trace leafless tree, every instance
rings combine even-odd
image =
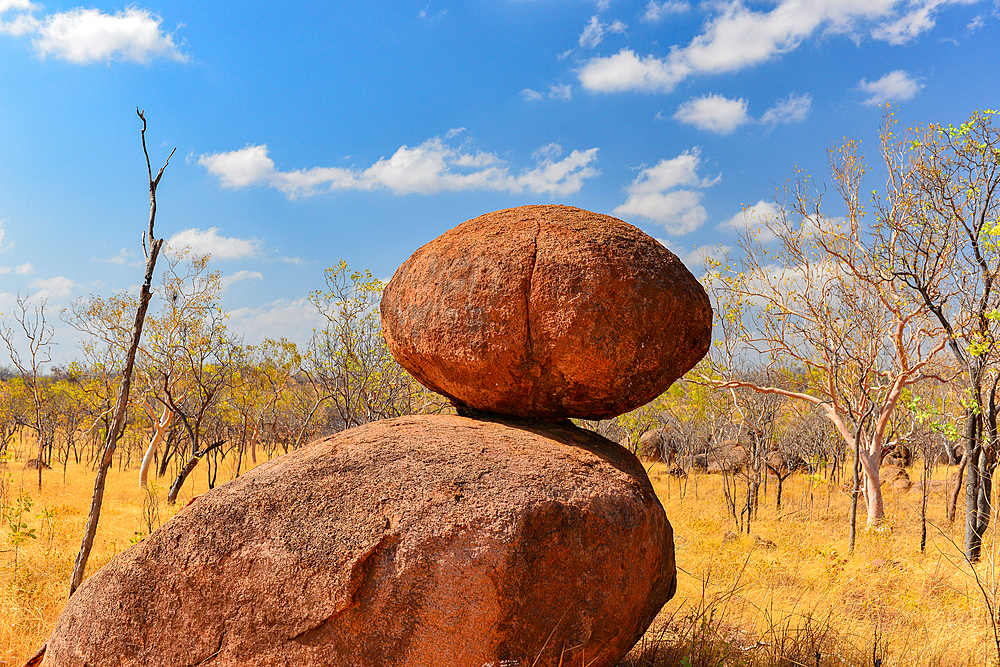
[[[174,151],[172,150],[154,179],[145,140],[146,122],[143,111],[136,110],[142,122],[141,138],[149,179],[150,210],[147,230],[143,235],[143,248],[146,259],[144,276],[134,323],[133,333],[122,374],[120,390],[115,404],[112,423],[107,432],[102,452],[89,513],[82,543],[71,576],[69,595],[73,594],[82,581],[99,520],[107,474],[113,460],[113,456],[125,419],[126,408],[128,403],[136,351],[139,345],[146,313],[151,295],[151,287],[155,266],[163,241],[154,237],[154,225],[156,213],[156,189]]]

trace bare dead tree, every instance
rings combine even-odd
[[[142,122],[141,138],[149,179],[150,210],[147,232],[143,233],[142,245],[146,259],[145,272],[135,319],[131,343],[128,350],[112,422],[106,433],[87,522],[82,543],[72,572],[69,595],[72,596],[81,583],[99,521],[107,474],[113,460],[113,455],[124,424],[136,351],[139,345],[144,321],[151,294],[151,286],[156,260],[164,240],[154,238],[154,226],[156,211],[156,190],[163,173],[176,149],[172,150],[154,179],[145,140],[146,122],[144,112],[136,108],[137,113]]]
[[[38,476],[38,490],[42,490],[43,455],[46,439],[43,435],[46,420],[43,415],[44,407],[47,402],[46,391],[43,387],[42,367],[51,361],[51,349],[53,334],[53,329],[46,319],[45,313],[46,299],[41,299],[32,308],[28,300],[17,295],[15,319],[21,329],[27,343],[27,356],[22,356],[11,332],[4,322],[0,320],[0,337],[6,345],[10,358],[21,378],[31,403],[30,417],[24,423],[36,432],[38,447],[36,465]]]

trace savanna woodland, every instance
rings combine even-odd
[[[847,139],[830,151],[830,173],[814,178],[800,172],[776,195],[777,217],[748,220],[738,251],[710,255],[700,278],[715,310],[714,347],[698,366],[652,403],[612,420],[581,423],[639,454],[675,530],[678,591],[622,665],[666,666],[793,665],[1000,665],[1000,571],[993,480],[1000,450],[997,421],[1000,380],[1000,146],[997,112],[985,109],[958,126],[930,124],[900,132],[888,112],[872,160],[880,183],[873,190],[863,147]],[[207,257],[163,245],[154,235],[156,189],[166,165],[150,177],[151,218],[144,242],[146,281],[139,294],[93,295],[63,312],[51,312],[44,301],[22,298],[0,327],[8,362],[0,373],[0,664],[22,664],[43,644],[67,597],[83,578],[166,523],[190,499],[323,435],[400,415],[453,411],[444,399],[418,385],[388,353],[379,328],[380,281],[341,262],[328,269],[308,297],[327,323],[303,349],[284,339],[244,345],[218,305],[222,279]],[[85,335],[79,360],[59,367],[50,363],[55,317]]]

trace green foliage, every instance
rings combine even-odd
[[[32,497],[22,488],[11,504],[4,504],[0,510],[3,522],[7,524],[9,541],[14,548],[14,572],[16,577],[18,565],[18,548],[29,539],[37,539],[37,529],[29,527],[23,516],[29,512],[34,503]]]
[[[315,383],[322,388],[346,428],[382,418],[410,413],[414,382],[396,362],[389,351],[382,335],[379,305],[385,284],[366,270],[362,272],[350,271],[346,262],[342,260],[325,271],[326,289],[313,291],[309,296],[310,301],[328,322],[323,329],[315,332],[304,364]]]

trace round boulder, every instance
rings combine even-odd
[[[571,424],[505,424],[453,416],[419,416],[387,420],[348,430],[262,465],[230,483],[205,493],[144,541],[121,554],[84,582],[57,620],[42,665],[175,667],[208,664],[214,667],[299,665],[358,667],[502,665],[548,667],[585,663],[594,667],[613,666],[641,636],[676,586],[671,528],[639,461],[620,446]]]
[[[662,460],[668,456],[671,444],[663,429],[653,429],[643,433],[640,437],[638,454],[641,460],[648,462],[657,462]]]
[[[712,309],[704,289],[675,255],[641,230],[615,218],[569,206],[523,206],[489,213],[459,225],[417,250],[396,272],[383,293],[381,308],[383,334],[395,358],[422,384],[450,398],[459,409],[543,419],[614,417],[649,402],[698,362],[710,347]]]

